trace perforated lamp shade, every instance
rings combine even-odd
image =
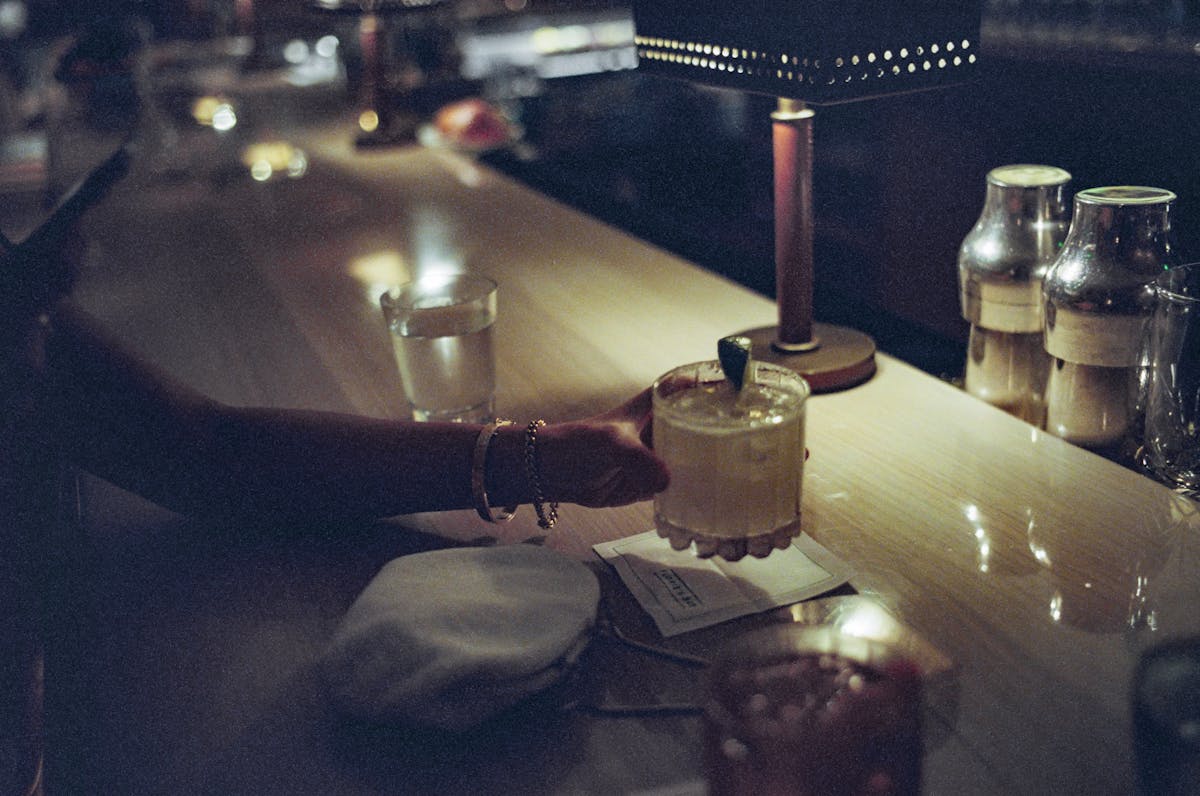
[[[711,85],[801,100],[814,105],[837,103],[942,86],[968,78],[976,65],[982,3],[969,0],[758,0],[751,2],[697,3],[693,0],[634,0],[634,10],[639,68],[646,72]]]
[[[640,72],[718,87],[772,95],[780,99],[773,116],[776,297],[779,310],[778,325],[743,332],[753,342],[753,356],[790,367],[803,375],[817,392],[847,388],[870,378],[874,371],[875,341],[856,330],[816,323],[813,318],[813,111],[806,106],[838,103],[934,88],[969,79],[976,70],[982,2],[975,0],[750,0],[744,2],[698,3],[693,0],[634,0],[635,40]]]

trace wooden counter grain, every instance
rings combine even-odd
[[[613,406],[676,364],[713,357],[718,337],[773,321],[770,301],[524,188],[464,156],[425,148],[354,152],[345,129],[324,129],[296,141],[310,156],[307,176],[261,184],[214,170],[187,181],[124,184],[88,221],[94,252],[78,296],[133,346],[183,380],[222,400],[405,416],[407,411],[376,299],[385,285],[428,270],[463,267],[491,275],[501,285],[497,338],[500,414],[521,419],[578,417]],[[1128,683],[1139,649],[1159,638],[1197,632],[1200,577],[1195,504],[1128,470],[1048,436],[884,354],[876,377],[858,388],[811,399],[804,505],[805,531],[856,569],[854,588],[878,601],[952,659],[956,666],[947,696],[931,704],[925,790],[930,793],[1129,793],[1132,786]],[[345,608],[380,565],[394,555],[494,531],[466,511],[408,517],[366,528],[324,529],[274,538],[184,520],[91,481],[84,512],[90,564],[77,592],[82,619],[51,663],[51,773],[99,792],[346,793],[433,792],[625,793],[694,785],[699,775],[697,719],[519,719],[469,738],[400,737],[346,727],[325,710],[311,664]],[[591,544],[650,529],[650,504],[608,510],[567,506],[546,544],[589,560]],[[695,697],[693,675],[612,651],[601,670],[609,697],[671,701]],[[680,648],[706,653],[746,625],[736,623],[671,641]],[[502,530],[508,542],[537,535],[531,510]],[[646,619],[628,604],[622,612],[632,634],[657,641]],[[605,582],[615,601],[626,599],[615,582]]]

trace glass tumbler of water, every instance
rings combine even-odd
[[[421,421],[484,422],[494,417],[494,398],[496,381],[493,345],[493,326],[497,312],[497,284],[487,277],[469,274],[452,274],[425,277],[393,288],[383,294],[380,300],[406,396],[411,405],[414,419]]]
[[[1146,340],[1146,357],[1149,367],[1147,386],[1144,442],[1141,454],[1142,464],[1158,479],[1175,488],[1200,494],[1200,262],[1168,269],[1155,283],[1155,308]]]

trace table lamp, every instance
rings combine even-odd
[[[868,380],[875,371],[875,342],[856,330],[813,322],[813,252],[814,214],[812,187],[814,105],[833,104],[944,86],[970,79],[977,64],[982,3],[977,0],[773,0],[700,4],[687,0],[634,0],[635,41],[641,70],[651,74],[778,97],[777,110],[771,114],[773,132],[776,289],[779,325],[744,331],[753,341],[753,356],[793,368],[806,377],[815,392],[847,388]]]

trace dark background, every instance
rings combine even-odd
[[[1179,257],[1194,260],[1200,241],[1196,133],[1200,119],[1194,6],[1170,2],[988,2],[979,78],[958,87],[816,108],[814,190],[817,220],[817,319],[853,325],[875,335],[881,348],[938,375],[953,377],[961,372],[968,327],[959,314],[956,250],[981,210],[987,171],[1005,163],[1034,162],[1059,166],[1073,173],[1072,190],[1115,184],[1152,185],[1177,192],[1174,226]],[[533,162],[497,155],[492,162],[546,191],[770,296],[774,291],[769,114],[775,99],[699,87],[635,72],[566,80],[523,104],[523,120],[541,155]]]
[[[956,250],[981,210],[986,172],[1005,163],[1034,162],[1064,167],[1074,175],[1073,189],[1119,184],[1152,185],[1177,192],[1174,227],[1180,260],[1200,259],[1200,176],[1196,140],[1200,121],[1200,3],[1195,0],[985,0],[979,77],[957,87],[818,108],[815,122],[816,306],[818,319],[858,327],[874,335],[882,349],[949,379],[961,372],[968,328],[959,313]],[[534,187],[771,297],[774,291],[770,121],[774,98],[704,88],[627,69],[549,80],[525,80],[527,90],[497,98],[525,129],[525,147],[486,154],[489,163]],[[632,15],[629,0],[464,0],[446,4],[392,40],[399,59],[417,60],[427,74],[453,72],[455,35],[588,21],[590,15]],[[29,77],[30,54],[88,21],[123,11],[140,16],[163,38],[227,34],[235,23],[233,0],[128,0],[109,3],[29,0],[29,22],[20,37],[0,42],[5,73],[17,84]],[[335,23],[304,0],[255,0],[256,21],[265,37],[315,34]],[[470,83],[433,85],[402,100],[432,112],[442,100],[521,82],[521,74]],[[352,19],[339,19],[351,92],[356,72]]]

